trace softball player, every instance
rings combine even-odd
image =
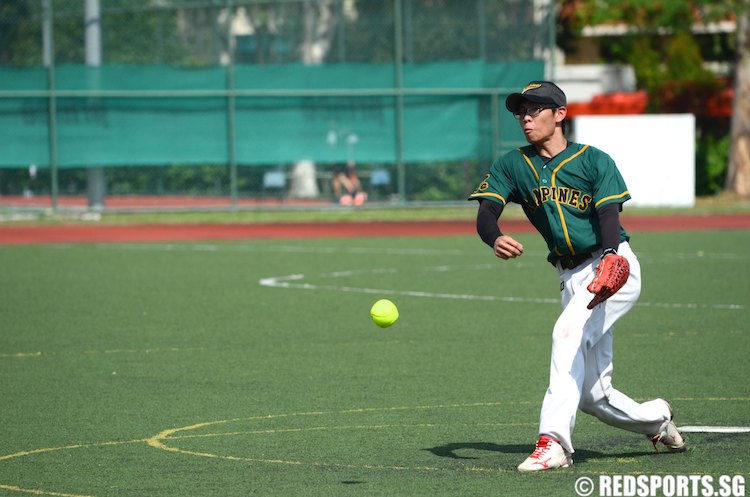
[[[552,81],[532,81],[521,92],[508,95],[505,106],[517,118],[529,145],[507,153],[495,161],[489,172],[469,199],[478,200],[477,231],[482,240],[492,247],[496,256],[505,260],[521,256],[524,251],[522,244],[500,231],[499,218],[507,201],[520,204],[527,217],[544,238],[549,248],[548,260],[558,271],[561,283],[562,312],[553,327],[549,386],[542,403],[538,440],[532,454],[517,467],[520,472],[531,472],[570,466],[572,462],[572,434],[578,409],[616,427],[647,435],[655,445],[661,441],[671,452],[685,451],[685,441],[672,421],[672,409],[663,398],[639,403],[612,387],[613,325],[631,309],[639,297],[641,282],[639,261],[629,246],[629,235],[620,224],[619,213],[630,195],[614,161],[605,153],[593,147],[568,141],[565,136],[566,96]],[[631,271],[622,287],[611,296],[593,295],[587,288],[595,277],[600,262],[609,257],[619,258]]]

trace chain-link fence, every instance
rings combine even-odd
[[[554,1],[543,0],[4,0],[0,6],[0,204],[46,202],[60,208],[77,202],[96,207],[120,205],[113,199],[126,195],[187,196],[216,199],[217,204],[235,207],[264,198],[293,198],[332,201],[331,172],[342,163],[354,162],[372,198],[400,201],[460,200],[472,189],[493,156],[524,141],[502,104],[504,95],[530,80],[541,78],[554,41]]]

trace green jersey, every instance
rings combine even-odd
[[[502,156],[493,163],[489,172],[469,199],[483,199],[505,204],[513,202],[521,205],[527,217],[544,238],[550,251],[548,259],[553,265],[560,256],[592,252],[601,248],[601,236],[596,209],[611,203],[623,203],[631,198],[624,181],[613,160],[605,153],[589,145],[570,143],[568,147],[552,159],[541,157],[531,145],[514,150]],[[621,242],[629,239],[625,230],[621,227]]]

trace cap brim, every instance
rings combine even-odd
[[[506,99],[505,103],[506,109],[512,113],[516,112],[517,109],[523,97],[522,97],[520,93],[514,93],[509,95]]]
[[[530,94],[513,93],[508,96],[505,103],[506,109],[512,113],[515,113],[518,109],[521,103],[526,100],[536,103],[550,105],[556,105],[550,98],[537,96]]]

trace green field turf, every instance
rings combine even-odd
[[[559,311],[558,280],[538,235],[519,235],[528,252],[519,261],[499,262],[476,237],[372,238],[217,243],[0,246],[0,495],[185,497],[298,496],[573,496],[577,477],[607,475],[750,475],[750,434],[688,433],[689,452],[655,454],[647,438],[612,428],[580,413],[574,439],[577,449],[573,468],[542,474],[518,474],[514,469],[533,449],[541,400],[546,388],[551,327]],[[639,400],[667,397],[675,408],[677,425],[750,426],[750,231],[636,234],[632,243],[642,262],[644,287],[639,305],[620,322],[615,333],[615,386]],[[394,327],[380,330],[369,320],[369,307],[378,298],[391,298],[402,314]]]

